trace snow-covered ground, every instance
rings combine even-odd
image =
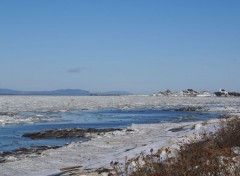
[[[165,146],[169,146],[173,148],[177,148],[179,142],[183,142],[183,138],[187,135],[190,139],[204,128],[208,130],[214,129],[212,125],[216,125],[216,120],[212,120],[203,125],[202,122],[178,123],[180,124],[172,123],[145,125],[133,125],[129,128],[133,130],[116,131],[107,133],[103,135],[95,135],[90,141],[81,143],[73,143],[55,150],[48,150],[43,152],[41,156],[23,159],[16,161],[12,158],[13,162],[0,163],[0,171],[1,175],[6,176],[18,175],[19,176],[25,175],[32,176],[41,176],[54,174],[60,172],[60,168],[79,166],[90,169],[97,169],[101,167],[109,167],[109,164],[112,160],[117,161],[124,161],[125,157],[131,158],[143,151],[149,152],[151,148],[155,151],[160,148]],[[94,97],[61,97],[39,96],[0,96],[0,112],[3,112],[0,116],[0,123],[4,123],[6,117],[14,119],[20,111],[35,111],[39,112],[54,111],[62,111],[88,109],[117,108],[125,109],[126,108],[173,108],[181,106],[199,106],[207,108],[211,111],[218,111],[237,114],[240,113],[239,109],[240,103],[239,98],[195,97],[161,97],[139,96]],[[183,127],[184,131],[170,132],[169,129]]]

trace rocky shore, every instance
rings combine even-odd
[[[35,132],[27,133],[23,134],[23,137],[31,138],[32,140],[47,139],[69,138],[85,138],[89,140],[92,138],[91,134],[99,135],[103,135],[108,132],[118,131],[122,131],[124,129],[115,129],[113,128],[101,129],[87,128],[89,129],[75,128],[66,128],[68,129],[63,129],[45,130],[37,132]],[[25,148],[21,148],[14,150],[10,151],[0,152],[0,163],[11,162],[17,161],[26,158],[30,158],[38,156],[40,156],[44,150],[55,149],[62,147],[63,146],[33,146],[35,147]]]
[[[0,154],[0,163],[12,162],[26,158],[27,158],[33,157],[40,156],[43,151],[50,149],[56,149],[60,147],[61,146],[33,146],[35,147],[27,148],[20,148],[12,151],[2,152]]]
[[[44,130],[45,131],[27,133],[23,134],[23,137],[27,137],[35,140],[38,139],[49,139],[66,138],[85,138],[87,137],[86,134],[93,133],[98,133],[96,134],[103,133],[119,130],[117,131],[121,131],[123,129],[116,129],[112,128],[104,129],[98,129],[90,128],[86,129],[78,128],[69,128],[67,129],[62,129]]]

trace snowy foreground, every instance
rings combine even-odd
[[[145,125],[133,125],[127,130],[110,132],[105,134],[95,135],[90,141],[81,143],[73,143],[55,150],[48,150],[42,153],[41,156],[32,156],[16,161],[11,157],[12,162],[0,163],[0,175],[5,176],[21,175],[38,176],[53,175],[61,172],[61,169],[69,167],[82,166],[83,174],[88,175],[86,172],[93,172],[100,167],[109,168],[109,164],[112,160],[123,162],[126,156],[130,158],[135,156],[141,152],[149,153],[152,148],[154,152],[163,147],[169,147],[173,149],[178,149],[178,144],[186,141],[186,137],[190,140],[195,140],[195,136],[204,129],[208,130],[213,130],[218,120],[212,120],[204,123],[200,122],[182,123],[176,124],[172,123]],[[224,113],[239,114],[240,98],[223,98],[211,97],[207,98],[193,97],[159,97],[137,96],[98,97],[66,97],[32,96],[0,96],[0,112],[4,112],[0,117],[0,123],[5,124],[14,122],[16,117],[6,115],[9,113],[18,113],[24,111],[46,112],[51,111],[62,111],[88,109],[115,108],[125,109],[128,108],[170,108],[192,106],[200,106],[209,109],[209,111],[219,111]],[[171,129],[174,129],[182,127],[180,131],[172,132]],[[164,158],[164,152],[161,157]],[[87,171],[83,169],[92,169]],[[17,119],[21,121],[25,119]]]

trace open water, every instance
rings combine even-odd
[[[210,112],[206,112],[190,111],[186,112],[176,111],[167,109],[133,109],[129,110],[111,109],[107,109],[103,110],[94,110],[78,111],[56,112],[23,112],[17,115],[23,119],[34,118],[41,118],[46,120],[30,123],[24,124],[13,124],[2,126],[0,126],[0,151],[8,151],[16,149],[21,147],[42,146],[61,146],[74,141],[85,141],[86,139],[77,138],[63,139],[52,139],[36,140],[32,140],[28,138],[22,137],[23,134],[29,132],[34,132],[42,130],[56,129],[73,128],[124,128],[129,126],[133,124],[140,124],[163,123],[178,123],[185,122],[204,121],[210,119],[216,118],[220,115],[218,113]]]

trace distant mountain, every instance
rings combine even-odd
[[[86,91],[87,90],[73,89],[64,89],[49,91],[20,91],[8,89],[0,89],[0,95],[68,95],[77,96],[81,96],[86,95],[84,96],[90,95],[90,92]]]
[[[22,91],[18,91],[9,89],[0,89],[0,94],[3,95],[14,95],[24,93]]]

